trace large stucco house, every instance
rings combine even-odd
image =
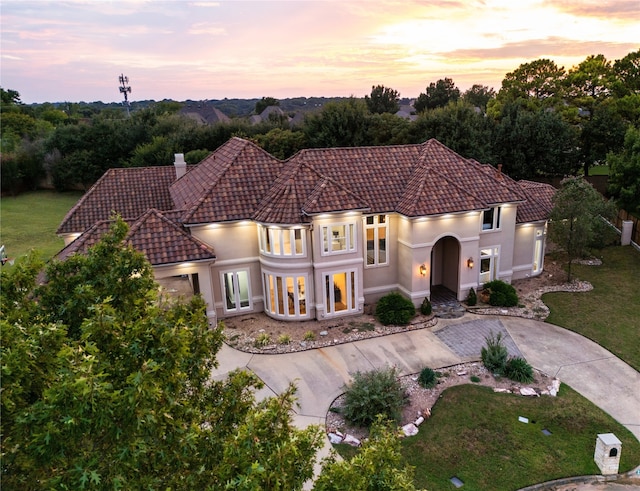
[[[234,137],[195,166],[187,167],[179,153],[173,166],[109,169],[69,212],[57,230],[67,244],[58,257],[84,251],[104,233],[115,211],[131,225],[127,241],[147,255],[158,279],[173,277],[188,278],[192,289],[205,297],[211,321],[257,311],[282,320],[323,319],[361,313],[365,305],[392,291],[399,291],[418,305],[437,288],[446,288],[463,300],[470,290],[492,279],[512,280],[542,273],[547,222],[554,188],[544,184],[513,180],[496,168],[462,157],[435,140],[410,145],[302,150],[288,160],[280,161],[249,141]]]

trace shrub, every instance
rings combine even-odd
[[[489,290],[490,294],[489,303],[493,306],[497,306],[512,307],[518,305],[518,297],[515,288],[511,285],[499,280],[495,280],[484,284],[484,289]]]
[[[502,343],[502,332],[495,335],[491,332],[489,336],[485,338],[486,346],[481,349],[481,358],[484,365],[490,372],[502,375],[504,372],[508,356],[507,348]]]
[[[437,384],[437,375],[435,371],[428,367],[424,367],[421,371],[418,377],[418,382],[422,387],[427,389],[432,388]]]
[[[411,301],[398,293],[391,293],[382,297],[378,302],[376,309],[376,316],[383,325],[407,325],[411,319],[415,314],[415,307]]]
[[[286,334],[281,334],[278,338],[278,343],[287,345],[291,343],[291,339],[290,335]]]
[[[315,339],[315,335],[314,332],[309,330],[310,331],[305,332],[303,339],[305,341],[312,341]]]
[[[431,315],[432,311],[432,305],[429,299],[425,298],[422,303],[420,307],[421,314],[424,315]]]
[[[481,381],[480,377],[474,375],[470,377],[471,382],[475,383],[479,383]]]
[[[254,346],[257,347],[262,347],[266,346],[270,343],[271,339],[269,334],[265,332],[261,333],[260,333],[254,342]]]
[[[475,306],[477,303],[477,295],[474,288],[472,287],[469,292],[468,294],[467,301],[467,305],[470,306]]]
[[[528,364],[526,360],[520,357],[512,357],[507,360],[504,369],[504,373],[506,377],[512,380],[523,383],[528,383],[534,380],[533,368]]]
[[[405,394],[397,375],[397,370],[393,367],[388,367],[366,372],[356,372],[350,385],[345,388],[345,402],[342,412],[346,420],[355,425],[369,427],[380,413],[385,418],[396,422],[400,421],[402,407],[405,402]]]

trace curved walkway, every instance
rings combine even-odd
[[[503,326],[516,347],[533,367],[551,376],[557,377],[609,414],[626,427],[640,440],[640,373],[594,342],[574,332],[543,322],[514,317],[466,314],[462,319],[441,320],[435,328],[411,331],[358,341],[351,343],[300,352],[276,355],[252,354],[238,351],[225,344],[218,354],[219,367],[213,374],[215,378],[225,377],[228,372],[237,368],[246,368],[257,374],[266,386],[257,397],[279,394],[286,389],[290,382],[295,382],[298,388],[297,422],[302,426],[313,423],[324,424],[325,415],[334,399],[343,392],[343,387],[353,372],[370,370],[388,365],[395,365],[402,375],[418,373],[425,365],[435,369],[479,359],[486,332]],[[505,344],[510,347],[510,339]]]

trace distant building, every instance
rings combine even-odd
[[[203,124],[229,123],[232,120],[211,103],[207,101],[187,101],[179,112],[179,114],[189,117]]]

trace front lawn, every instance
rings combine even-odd
[[[421,425],[418,435],[402,440],[402,452],[405,462],[415,467],[415,486],[433,491],[455,489],[450,480],[454,475],[464,482],[463,490],[514,490],[540,482],[564,477],[600,474],[593,458],[597,433],[614,433],[622,442],[620,472],[630,471],[640,460],[640,444],[631,433],[614,419],[567,386],[562,384],[558,397],[529,398],[508,394],[496,394],[490,388],[473,385],[459,385],[445,390],[432,410],[432,417]],[[340,445],[339,451],[348,457],[354,453]],[[528,418],[528,425],[519,421],[520,416]],[[546,437],[542,432],[544,428],[552,434]]]
[[[604,263],[600,266],[572,265],[572,277],[591,282],[594,287],[593,291],[580,293],[550,293],[543,296],[544,303],[549,306],[551,312],[547,322],[572,330],[596,342],[640,372],[640,253],[630,246],[621,247],[607,247],[598,253]]]

